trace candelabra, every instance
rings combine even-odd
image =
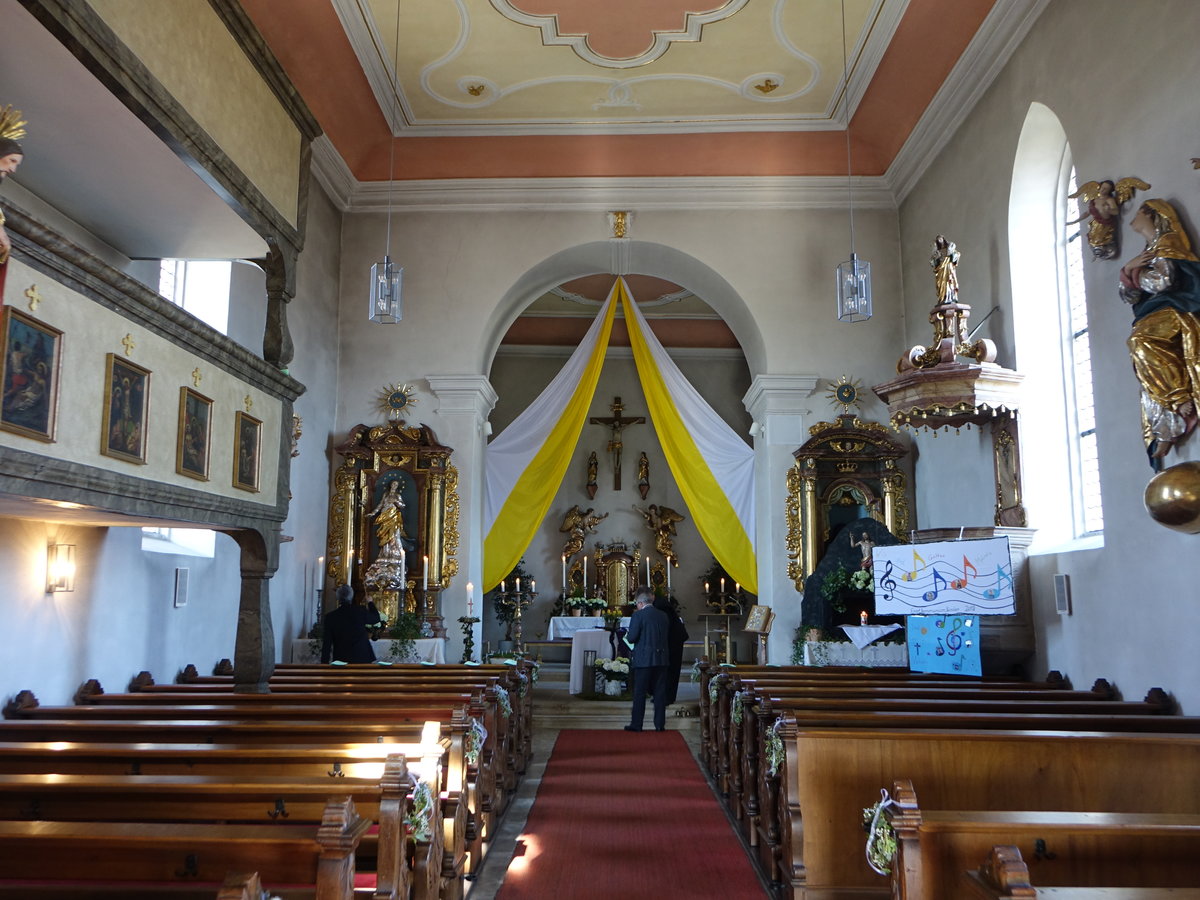
[[[497,602],[512,610],[512,636],[515,652],[520,656],[524,656],[525,648],[523,640],[522,623],[523,612],[539,594],[535,591],[518,589],[505,591],[502,583]]]
[[[742,603],[742,593],[739,584],[735,583],[732,594],[726,590],[726,579],[721,577],[719,589],[715,591],[710,590],[709,582],[705,581],[704,588],[706,604],[713,612],[720,614],[735,614],[741,611]]]
[[[460,663],[475,662],[474,655],[474,641],[473,626],[480,622],[480,618],[472,616],[464,616],[457,619],[461,623],[464,638],[463,653]]]

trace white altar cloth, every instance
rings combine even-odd
[[[415,640],[415,652],[419,661],[437,664],[445,664],[445,638],[421,638]],[[298,639],[291,642],[291,663],[315,663],[320,661],[320,651],[319,640],[317,644],[317,650],[315,654],[311,651],[312,639]],[[377,661],[391,661],[390,652],[392,639],[371,641]]]
[[[860,650],[882,637],[900,628],[901,624],[892,624],[888,625],[844,625],[840,626],[852,643]]]
[[[871,645],[860,649],[848,642],[807,641],[804,648],[804,665],[813,666],[902,667],[908,667],[907,644],[897,644]]]
[[[560,616],[550,618],[548,633],[548,640],[570,639],[576,631],[582,630],[603,629],[605,623],[603,616]],[[628,627],[630,620],[627,616],[621,619],[621,627]]]
[[[585,658],[587,650],[595,650],[597,659],[612,658],[610,632],[604,629],[579,629],[572,634],[572,647],[570,661],[569,694],[578,694],[582,692],[586,677],[595,677],[592,673],[585,673]]]

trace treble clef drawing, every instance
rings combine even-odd
[[[897,586],[897,581],[891,577],[893,569],[893,562],[888,560],[883,574],[880,580],[880,585],[884,590],[884,600],[891,601],[894,591]]]

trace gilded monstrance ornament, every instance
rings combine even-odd
[[[851,379],[843,373],[836,382],[832,382],[827,397],[835,405],[841,405],[844,414],[849,414],[851,407],[859,407],[861,403],[860,395],[861,389],[861,379]]]

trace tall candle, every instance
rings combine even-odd
[[[585,554],[583,562],[583,585],[584,597],[587,593],[587,578],[588,562],[588,558]]]
[[[469,581],[466,586],[467,592],[468,618],[473,616],[473,584]]]
[[[666,577],[668,592],[671,587],[671,570],[672,564],[670,555],[667,555],[667,560]]]
[[[423,557],[424,566],[422,584],[422,588],[423,592],[427,592],[428,586],[428,579],[429,559],[428,555]]]
[[[649,556],[647,554],[646,563],[646,584],[649,585],[651,581],[651,569]]]
[[[520,593],[521,589],[521,582],[520,578],[516,578],[516,589],[517,593]]]
[[[501,594],[502,594],[506,593],[506,589],[505,582],[503,579],[500,584],[500,588]]]
[[[725,594],[725,578],[721,576],[720,581],[720,592],[722,596]]]
[[[736,582],[735,583],[735,594],[739,594],[740,592],[740,584]]]
[[[531,578],[530,583],[530,591],[536,594],[536,580]]]
[[[567,571],[566,556],[564,553],[561,558],[562,564],[562,587],[565,597],[567,590]]]
[[[705,594],[708,594],[710,590],[710,585],[708,581],[704,581],[704,588]]]

